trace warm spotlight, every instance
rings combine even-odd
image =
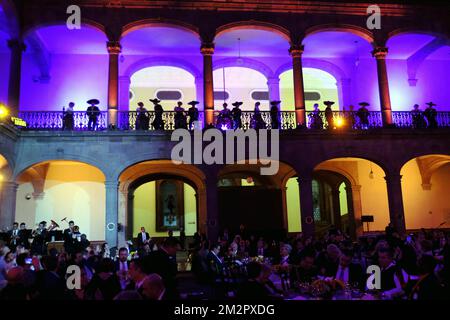
[[[337,118],[335,122],[337,128],[342,127],[344,124],[344,120],[341,118]]]
[[[0,119],[3,119],[8,116],[9,112],[9,110],[2,104],[0,104]]]

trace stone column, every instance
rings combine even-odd
[[[10,49],[10,71],[9,75],[8,98],[8,107],[12,116],[17,116],[19,111],[20,99],[21,71],[22,57],[22,53],[25,49],[25,46],[21,40],[16,39],[8,40],[8,46]]]
[[[205,181],[206,191],[206,203],[207,211],[206,209],[207,217],[207,227],[206,225],[207,236],[211,243],[213,243],[217,240],[219,233],[219,215],[218,198],[218,194],[217,179],[215,175],[208,175]]]
[[[403,234],[406,232],[403,201],[402,192],[401,180],[402,176],[399,174],[389,174],[391,175],[386,175],[385,179],[387,184],[387,189],[389,209],[390,220],[393,225],[395,229],[398,233]]]
[[[213,43],[202,43],[201,50],[203,57],[203,83],[204,103],[205,121],[205,125],[213,124],[214,118],[214,96],[213,73],[213,64],[212,57],[214,53],[214,48],[215,48]]]
[[[200,108],[204,108],[204,78],[199,76],[195,78],[196,97],[195,99],[199,102],[199,106]],[[198,109],[202,111],[204,110],[200,109]]]
[[[130,109],[130,88],[131,80],[129,76],[123,76],[119,77],[119,111],[129,111]],[[139,101],[135,101],[135,105],[137,102]]]
[[[18,185],[17,183],[9,181],[0,182],[0,230],[6,228],[11,228],[15,218],[16,201]]]
[[[383,126],[389,126],[393,124],[389,86],[387,71],[386,62],[386,58],[388,51],[388,47],[377,47],[372,51],[372,55],[376,58],[377,67],[377,71],[379,90],[380,102],[382,114]]]
[[[340,100],[340,104],[341,110],[344,106],[348,112],[349,108],[348,107],[352,104],[351,87],[351,79],[347,78],[341,78],[338,83],[338,85],[340,97],[339,102]]]
[[[118,220],[118,181],[107,180],[109,181],[105,181],[106,201],[105,237],[105,239],[108,243],[110,247],[116,247],[118,244],[118,232],[117,228]]]
[[[296,119],[297,125],[302,126],[306,126],[305,98],[304,93],[304,88],[302,66],[302,54],[304,49],[304,45],[292,45],[289,52],[292,57],[293,63],[293,74],[294,96],[295,105]]]
[[[340,229],[342,225],[341,217],[340,204],[340,195],[339,186],[336,186],[332,191],[333,211],[333,216],[334,224],[336,227],[336,228]]]
[[[118,211],[118,224],[119,222],[122,226],[122,230],[118,233],[118,243],[119,247],[120,247],[124,246],[127,240],[127,235],[126,235],[129,221],[128,220],[128,203],[127,205],[128,197],[128,190],[123,191],[123,190],[119,192],[119,197],[118,202],[119,200]]]
[[[297,180],[299,184],[300,199],[301,221],[302,232],[307,236],[313,236],[315,231],[313,209],[313,205],[312,182],[312,176],[300,176]]]
[[[108,126],[112,126],[117,127],[117,119],[119,91],[119,55],[121,52],[121,44],[117,41],[110,41],[106,43],[109,55],[109,64],[108,87]]]
[[[364,232],[364,227],[361,221],[362,211],[361,190],[361,185],[351,185],[351,194],[353,211],[355,223],[355,227],[356,235],[358,236],[362,236]],[[347,190],[347,196],[349,196],[349,192]]]
[[[272,101],[279,101],[280,99],[280,81],[279,77],[270,77],[267,82],[269,95],[269,100]]]

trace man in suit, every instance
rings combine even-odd
[[[164,282],[161,276],[157,274],[152,274],[148,275],[144,278],[141,292],[144,299],[147,300],[165,300],[166,298],[166,292],[167,292],[165,287]]]
[[[20,244],[19,241],[19,224],[16,222],[14,222],[13,225],[12,230],[8,231],[9,246],[10,246],[11,251],[15,251],[15,248]]]
[[[150,243],[151,239],[148,232],[146,232],[144,227],[141,227],[141,231],[137,236],[138,247],[141,248],[145,245]]]
[[[336,272],[335,279],[340,280],[344,283],[354,285],[362,290],[365,285],[365,279],[363,270],[360,264],[352,263],[353,256],[353,252],[350,250],[342,250],[342,253],[339,259],[339,264]]]
[[[29,249],[30,245],[28,239],[30,235],[30,234],[29,230],[26,229],[26,225],[23,221],[20,225],[19,230],[19,244],[24,247],[24,248]]]
[[[305,250],[300,254],[299,259],[300,261],[298,266],[294,265],[291,273],[290,274],[292,282],[298,281],[299,282],[305,282],[310,283],[317,278],[318,270],[315,265],[315,252],[312,250]]]
[[[42,265],[44,269],[37,272],[36,277],[36,286],[38,298],[40,300],[61,300],[65,298],[65,292],[66,284],[64,279],[60,277],[56,271],[58,264],[56,256],[44,256],[41,260]]]
[[[66,252],[70,254],[72,254],[73,250],[73,240],[72,236],[74,225],[74,221],[69,221],[69,228],[65,229],[63,232],[64,247]]]
[[[221,258],[220,259],[219,255],[221,248],[220,244],[214,244],[210,250],[207,255],[207,259],[210,270],[211,275],[214,276],[221,275],[223,271],[224,265]]]
[[[92,99],[86,102],[90,105],[87,109],[86,113],[89,119],[88,124],[88,130],[96,130],[98,125],[98,117],[100,113],[100,110],[97,105],[100,103],[98,99]]]
[[[166,290],[166,297],[169,299],[176,299],[178,295],[176,288],[176,279],[177,269],[176,254],[178,247],[178,241],[174,238],[167,238],[161,246],[158,251],[153,251],[143,258],[143,264],[144,272],[147,274],[155,273],[161,276],[163,280]]]

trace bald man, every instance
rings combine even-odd
[[[163,279],[157,274],[148,274],[144,279],[142,286],[141,293],[144,299],[147,300],[164,300],[165,288],[163,281]]]

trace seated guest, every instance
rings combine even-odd
[[[250,262],[247,266],[247,273],[248,279],[238,287],[236,294],[236,298],[244,300],[260,300],[269,299],[270,296],[264,284],[259,281],[262,270],[261,264],[254,262]]]
[[[210,270],[211,275],[214,276],[221,275],[223,272],[224,267],[223,262],[219,255],[221,248],[219,244],[215,244],[217,245],[213,245],[207,257],[208,263]]]
[[[89,300],[112,300],[121,290],[121,285],[119,279],[114,271],[114,262],[108,258],[103,258],[99,263],[95,271],[96,271],[92,279],[87,286],[85,292],[86,298]]]
[[[130,290],[135,290],[139,291],[141,289],[144,279],[146,275],[144,271],[142,260],[138,259],[135,259],[130,262],[129,267],[129,276],[132,282],[128,285],[127,289]]]
[[[280,257],[279,262],[278,264],[283,267],[288,267],[290,263],[291,265],[290,254],[293,248],[288,244],[283,244],[280,248]]]
[[[381,291],[389,298],[394,298],[403,296],[405,292],[404,290],[409,277],[403,269],[397,266],[393,258],[393,251],[389,248],[381,248],[378,252],[378,264],[381,269]]]
[[[353,252],[349,250],[343,250],[341,255],[339,259],[339,263],[338,268],[336,274],[334,278],[337,280],[341,280],[344,284],[348,284],[358,287],[356,288],[364,289],[365,283],[366,285],[364,274],[362,267],[358,264],[352,262]]]
[[[419,262],[419,266],[420,278],[413,288],[411,293],[410,298],[414,300],[436,300],[444,298],[444,293],[443,288],[440,283],[435,273],[436,261],[432,256],[428,255],[423,255]]]
[[[337,271],[339,263],[339,259],[341,252],[339,248],[334,244],[329,244],[326,249],[326,252],[321,254],[317,259],[317,266],[318,264],[320,274],[327,277],[334,277]]]
[[[141,232],[137,235],[137,239],[138,247],[140,248],[144,246],[145,245],[150,243],[151,239],[148,232],[146,232],[144,227],[141,227]]]
[[[263,239],[259,239],[256,244],[256,246],[253,250],[249,252],[250,254],[250,256],[264,256],[264,257],[268,256],[268,252],[266,244]]]
[[[178,247],[178,242],[175,238],[171,237],[165,239],[165,240],[161,247],[157,251],[153,251],[143,258],[143,262],[144,272],[147,274],[155,273],[161,276],[164,282],[166,290],[166,297],[169,299],[176,299],[178,295],[176,288],[176,279],[177,269],[176,254]]]
[[[56,256],[45,256],[41,258],[41,263],[43,267],[43,270],[37,272],[36,279],[37,299],[42,300],[60,300],[65,298],[65,292],[66,284],[65,279],[59,276],[57,272],[58,260]]]
[[[301,283],[312,283],[317,277],[318,271],[314,264],[315,262],[315,255],[314,251],[310,250],[308,251],[304,251],[300,257],[300,262],[298,266],[293,266],[293,269],[291,273],[291,281],[293,282],[297,281]]]
[[[157,274],[150,274],[145,277],[143,281],[141,293],[144,300],[164,300],[165,298],[166,290],[165,288],[163,279]]]

